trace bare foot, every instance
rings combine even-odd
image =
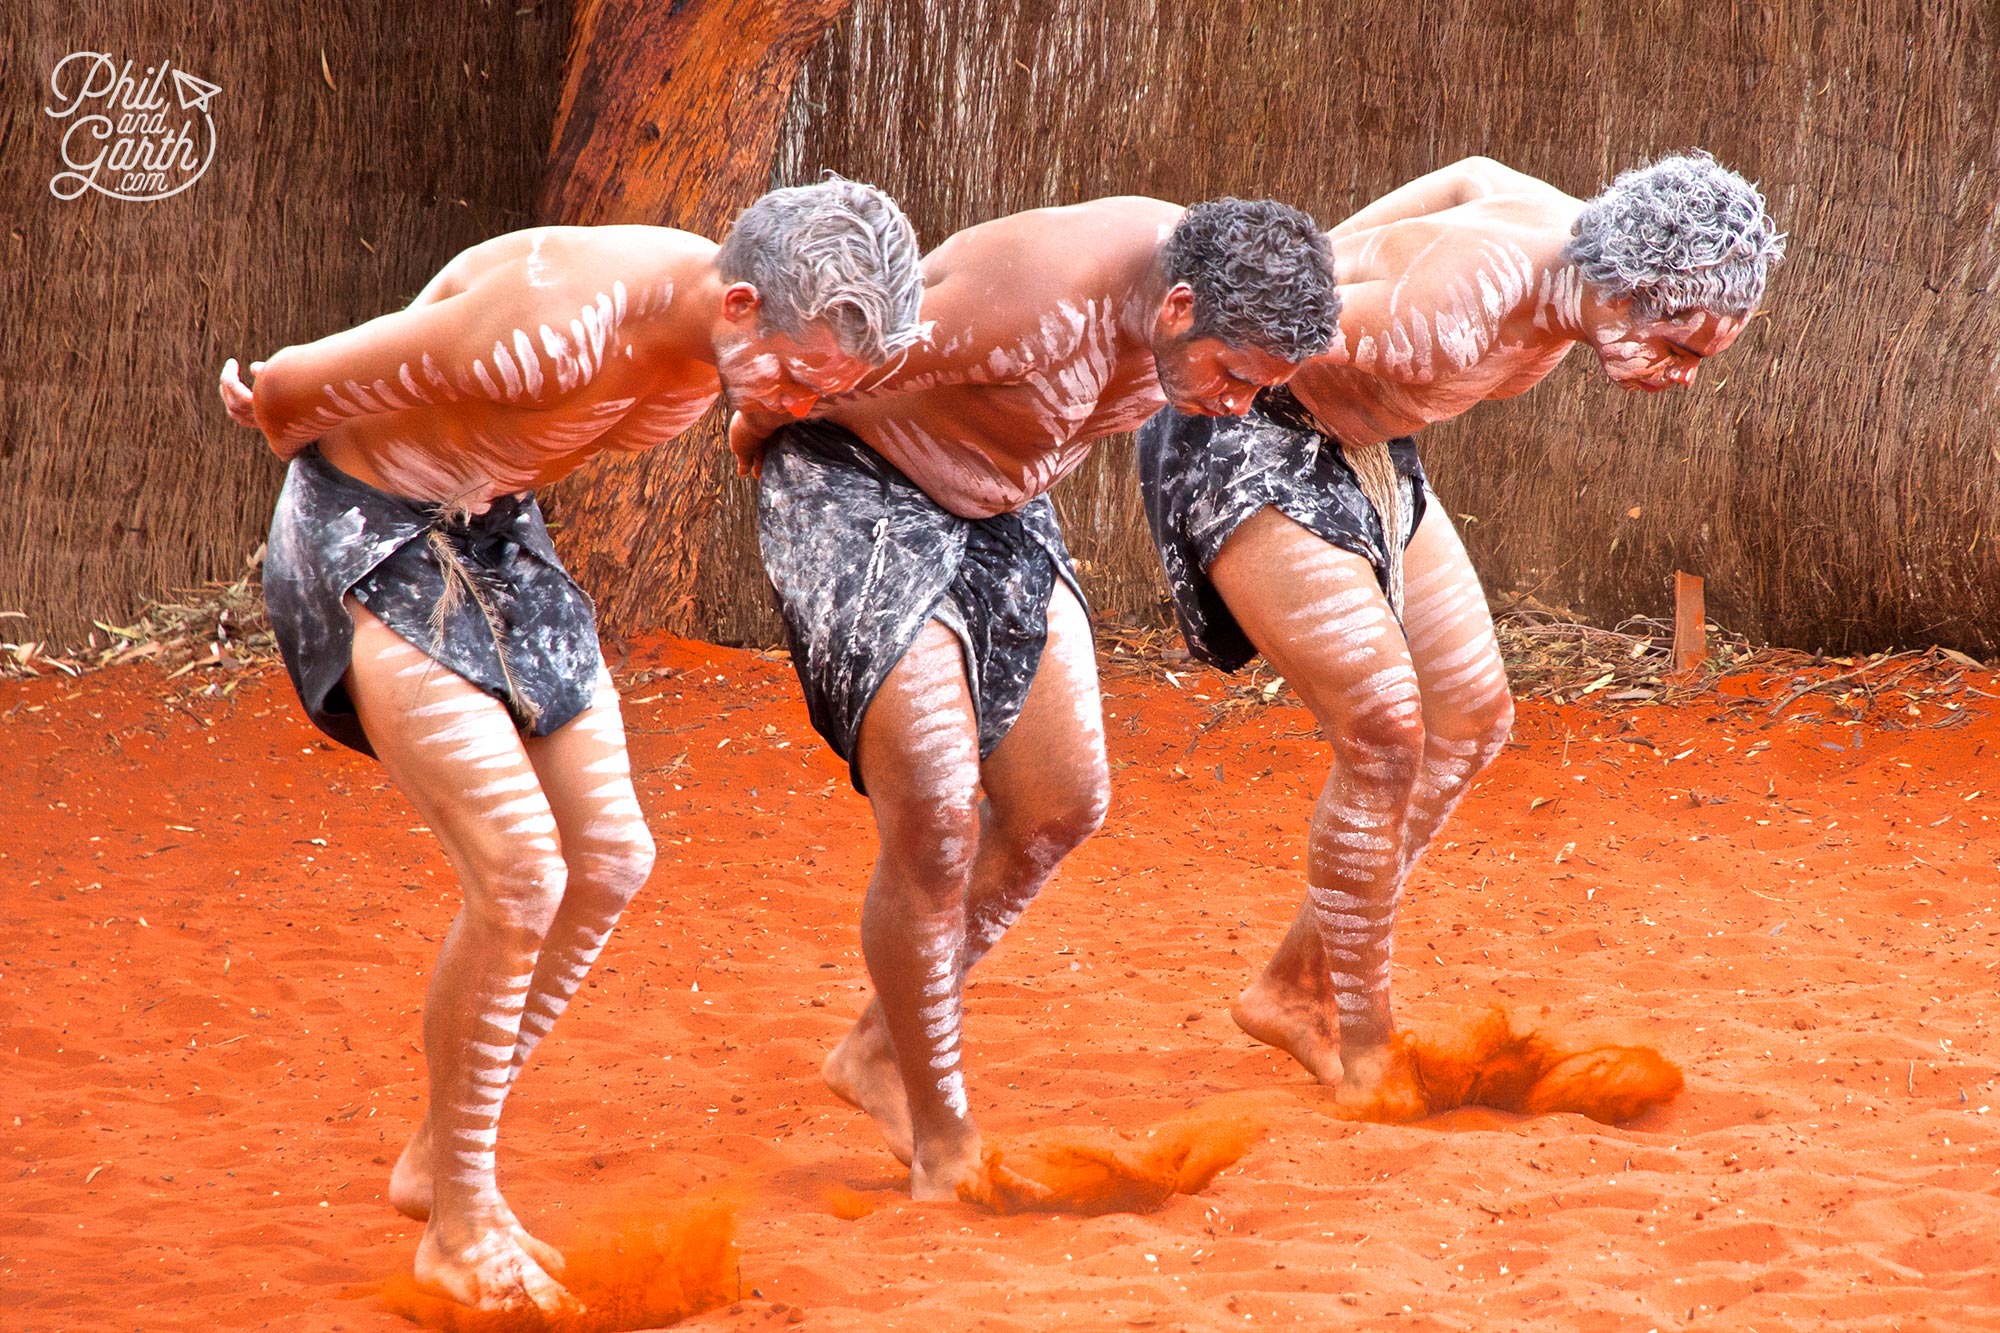
[[[417,1220],[428,1220],[431,1211],[433,1194],[433,1176],[429,1125],[427,1116],[412,1135],[393,1167],[389,1188],[389,1200],[399,1213]]]
[[[896,1059],[895,1048],[877,1002],[873,1002],[824,1062],[822,1075],[829,1088],[840,1098],[871,1116],[891,1152],[906,1166],[912,1163],[912,1133],[907,1096]]]
[[[422,1288],[471,1308],[489,1310],[537,1310],[549,1315],[582,1313],[584,1307],[523,1247],[517,1235],[518,1225],[493,1227],[479,1231],[468,1245],[451,1245],[439,1239],[439,1227],[434,1221],[420,1242],[414,1265],[415,1282]]]
[[[969,1123],[964,1126],[967,1134],[946,1144],[925,1144],[925,1151],[911,1163],[911,1198],[920,1201],[955,1200],[959,1198],[958,1185],[974,1178],[981,1166],[982,1148],[979,1133]]]
[[[566,1276],[566,1261],[560,1252],[553,1246],[528,1233],[509,1208],[506,1217],[509,1233],[520,1247],[547,1273],[559,1281]]]
[[[1350,1046],[1345,1059],[1345,1074],[1338,1088],[1337,1105],[1340,1116],[1384,1123],[1412,1123],[1444,1107],[1431,1107],[1421,1074],[1405,1059],[1399,1059],[1397,1047],[1390,1042],[1362,1047]]]
[[[417,1220],[428,1220],[431,1212],[433,1185],[430,1132],[427,1118],[412,1135],[392,1170],[389,1195],[392,1204],[400,1213]],[[519,1246],[546,1272],[558,1278],[563,1276],[567,1264],[558,1250],[527,1232],[509,1208],[503,1206],[503,1224]]]
[[[1331,1086],[1343,1085],[1343,1067],[1336,1007],[1330,981],[1318,973],[1319,987],[1267,971],[1240,994],[1230,1011],[1235,1022],[1247,1034],[1292,1056],[1320,1083]]]
[[[1392,1066],[1392,1046],[1385,1044],[1353,1049],[1345,1053],[1343,1075],[1340,1081],[1340,1098],[1343,1102],[1352,1099],[1373,1099],[1383,1091],[1385,1078]]]

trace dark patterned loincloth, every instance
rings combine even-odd
[[[811,421],[788,425],[772,436],[757,495],[761,555],[782,613],[794,662],[815,728],[849,765],[854,789],[863,791],[856,744],[865,712],[877,691],[929,620],[937,619],[955,633],[964,651],[983,759],[1010,732],[1026,701],[1047,637],[1047,607],[1059,577],[1086,607],[1050,501],[1044,495],[1011,512],[973,521],[951,514],[852,432],[829,422]]]
[[[434,660],[504,703],[527,735],[548,736],[589,707],[601,662],[591,603],[561,565],[533,497],[501,496],[482,514],[453,517],[443,505],[413,501],[377,489],[332,467],[313,447],[293,460],[274,515],[263,573],[267,608],[288,672],[311,720],[335,741],[373,755],[343,684],[351,656],[354,624],[342,601],[351,594],[391,629]]]
[[[1224,671],[1235,671],[1257,653],[1206,573],[1236,527],[1264,507],[1274,508],[1336,547],[1370,560],[1386,593],[1390,585],[1382,523],[1336,441],[1325,435],[1288,388],[1260,392],[1250,414],[1239,418],[1188,416],[1164,409],[1141,428],[1137,440],[1140,486],[1149,524],[1165,570],[1177,620],[1192,654]],[[1406,436],[1388,443],[1394,469],[1410,488],[1409,534],[1414,534],[1426,507],[1426,484],[1413,439]]]

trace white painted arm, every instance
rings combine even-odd
[[[551,407],[593,380],[613,350],[627,300],[622,282],[592,298],[565,291],[530,289],[519,262],[494,266],[458,295],[404,309],[311,343],[287,347],[262,364],[251,401],[255,420],[282,458],[292,456],[335,424],[358,417],[469,400],[537,408]],[[224,397],[230,403],[232,371],[225,371]]]
[[[1386,381],[1424,386],[1444,381],[1482,360],[1497,339],[1499,316],[1481,306],[1477,285],[1449,269],[1429,268],[1400,280],[1378,280],[1341,285],[1342,309],[1334,345],[1312,364],[1344,365]]]

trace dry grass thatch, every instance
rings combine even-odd
[[[1375,5],[1354,0],[1233,0],[1200,6],[1143,0],[860,0],[805,64],[780,146],[778,179],[804,181],[825,167],[881,184],[903,202],[928,244],[967,224],[1019,209],[1132,191],[1185,200],[1228,193],[1285,197],[1330,223],[1398,184],[1468,154],[1487,153],[1581,194],[1653,154],[1700,144],[1760,182],[1792,240],[1761,320],[1692,392],[1656,397],[1619,394],[1579,355],[1536,391],[1426,432],[1424,457],[1490,588],[1574,606],[1598,624],[1669,612],[1674,569],[1705,575],[1711,612],[1755,638],[1843,652],[1934,641],[1981,653],[2000,648],[2000,455],[1994,443],[2000,380],[2000,236],[2000,33],[1990,4],[1905,0],[1838,12],[1812,6],[1576,3]],[[1055,494],[1099,607],[1158,620],[1160,586],[1124,441],[1109,442]],[[709,625],[740,639],[768,637],[773,622],[757,567],[747,494],[717,458],[709,478],[724,501],[697,596]]]
[[[0,370],[0,506],[9,536],[0,553],[0,609],[20,613],[0,625],[10,639],[85,645],[95,620],[122,625],[147,597],[231,575],[263,538],[283,471],[258,437],[228,422],[214,388],[224,358],[261,356],[399,307],[460,248],[526,223],[550,138],[567,6],[475,0],[386,11],[329,0],[216,4],[169,0],[107,6],[28,0],[0,8],[0,141],[8,167],[0,189],[0,301],[9,329]],[[90,193],[68,202],[50,194],[63,124],[43,114],[55,63],[74,50],[102,50],[144,66],[165,59],[221,87],[209,106],[217,134],[213,165],[184,193],[156,202],[125,202]]]
[[[766,180],[741,160],[786,108],[768,179],[798,182],[830,167],[895,192],[928,240],[1002,212],[1112,193],[1280,195],[1331,221],[1414,175],[1481,151],[1581,193],[1652,153],[1701,143],[1761,182],[1793,240],[1762,319],[1696,392],[1642,399],[1616,394],[1578,363],[1528,395],[1428,432],[1424,455],[1491,588],[1575,607],[1600,624],[1667,612],[1674,568],[1705,575],[1711,611],[1755,638],[1843,652],[1932,641],[1979,653],[2000,649],[2000,456],[1993,417],[1999,390],[2000,31],[1990,3],[1899,0],[1854,11],[1785,6],[1436,3],[1387,8],[1354,0],[857,0],[792,74],[779,42],[675,116],[605,124],[614,155],[636,134],[686,198],[673,220],[712,229]],[[0,507],[16,536],[0,567],[9,637],[80,644],[94,619],[120,624],[145,595],[226,575],[261,538],[280,471],[212,405],[220,360],[319,335],[396,306],[458,247],[526,222],[557,107],[570,5],[472,0],[400,13],[393,28],[339,3],[212,5],[160,0],[103,12],[31,0],[0,13],[0,143],[23,168],[0,183],[0,302],[18,332],[0,369]],[[750,499],[711,424],[672,451],[563,494],[571,548],[616,630],[661,624],[730,641],[768,641],[775,627],[750,528]],[[220,84],[217,164],[192,191],[157,204],[53,200],[45,185],[55,151],[39,103],[53,62],[82,45],[173,57]],[[1160,620],[1159,575],[1142,527],[1128,443],[1112,440],[1056,493],[1093,598],[1103,610]],[[595,24],[765,15],[765,0],[663,6],[590,0]],[[732,65],[673,66],[683,90]],[[814,23],[840,3],[811,0]]]
[[[1731,710],[1763,712],[1763,727],[1790,720],[1897,729],[1958,726],[1999,698],[1991,668],[1957,649],[1937,648],[1838,659],[1753,644],[1710,623],[1708,657],[1691,673],[1669,672],[1672,623],[1634,618],[1611,630],[1580,623],[1572,612],[1523,597],[1500,609],[1494,620],[1516,699],[1582,705],[1604,713],[1622,714],[1657,705],[1700,703]],[[261,546],[235,578],[181,591],[173,601],[149,601],[130,625],[97,623],[85,647],[58,653],[37,642],[0,642],[0,680],[69,676],[140,662],[158,667],[162,700],[210,725],[192,705],[224,706],[246,678],[281,669],[260,594]],[[1191,754],[1205,734],[1272,705],[1298,702],[1284,679],[1259,658],[1240,674],[1223,677],[1193,662],[1175,630],[1112,616],[1096,624],[1100,672],[1109,681],[1145,676],[1186,691],[1208,711],[1187,745]],[[679,673],[673,668],[622,669],[626,646],[614,635],[606,649],[621,684],[627,691]],[[1634,744],[1652,744],[1625,720],[1619,738]],[[767,648],[765,660],[789,660],[783,648]]]

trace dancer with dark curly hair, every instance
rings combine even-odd
[[[1757,307],[1783,244],[1755,187],[1705,154],[1688,154],[1626,173],[1588,203],[1486,158],[1471,158],[1395,190],[1331,230],[1342,300],[1332,346],[1242,418],[1225,422],[1165,411],[1139,432],[1142,491],[1184,634],[1194,654],[1227,672],[1261,652],[1313,712],[1333,750],[1333,764],[1311,821],[1305,902],[1274,958],[1233,1007],[1237,1023],[1253,1037],[1289,1052],[1320,1081],[1365,1096],[1381,1075],[1391,1033],[1390,954],[1397,907],[1406,877],[1473,779],[1497,755],[1511,728],[1512,704],[1485,597],[1445,510],[1428,491],[1411,434],[1489,399],[1517,396],[1542,381],[1578,343],[1591,348],[1614,383],[1647,393],[1693,382],[1702,362],[1729,349]]]
[[[1183,412],[1234,415],[1330,343],[1336,306],[1329,246],[1309,216],[1278,203],[1217,200],[1190,208],[1131,196],[1018,214],[960,231],[926,257],[923,317],[936,323],[929,343],[813,420],[783,427],[762,450],[773,420],[738,416],[731,435],[746,471],[760,464],[759,537],[813,719],[873,805],[882,847],[862,911],[862,946],[877,996],[824,1066],[833,1091],[868,1112],[910,1171],[916,1198],[951,1197],[981,1161],[960,1055],[963,978],[1027,906],[1063,858],[1100,826],[1109,797],[1090,625],[1047,492],[1102,436],[1132,428],[1168,404]]]

